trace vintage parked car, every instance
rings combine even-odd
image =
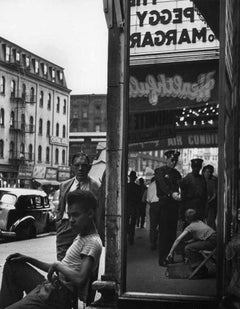
[[[36,235],[53,230],[55,225],[55,220],[49,202],[47,194],[43,191],[31,189],[13,188],[0,188],[0,237],[15,237],[18,239],[27,239],[36,237]]]

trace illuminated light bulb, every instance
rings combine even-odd
[[[180,117],[180,121],[184,121],[185,118],[184,117]]]

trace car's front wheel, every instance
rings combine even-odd
[[[20,240],[35,238],[36,236],[36,229],[34,225],[30,224],[28,225],[27,225],[19,227],[19,228],[16,232],[17,239]]]

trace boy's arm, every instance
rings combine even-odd
[[[17,262],[26,262],[38,268],[43,271],[48,272],[48,271],[52,264],[51,263],[47,263],[31,257],[29,256],[24,255],[19,253],[15,253],[10,255],[9,255],[6,260],[8,261]]]
[[[177,238],[174,242],[169,252],[167,259],[170,257],[171,258],[175,250],[178,245],[182,240],[189,232],[185,230],[177,237]]]
[[[78,271],[74,270],[70,268],[66,265],[61,262],[58,261],[53,263],[48,272],[48,280],[51,281],[54,276],[54,273],[62,273],[66,279],[73,283],[77,286],[84,286],[84,285],[90,277],[93,270],[94,259],[90,256],[83,256],[82,260],[81,269]]]

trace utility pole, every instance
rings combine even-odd
[[[102,294],[99,305],[106,306],[116,304],[117,297],[123,289],[123,279],[125,274],[124,255],[124,247],[126,230],[124,226],[124,204],[126,192],[127,174],[127,151],[128,99],[129,95],[128,88],[128,83],[129,76],[128,72],[129,66],[129,16],[130,9],[128,0],[104,0],[103,2],[107,25],[109,29],[108,36],[109,40],[108,51],[108,82],[107,105],[107,124],[106,185],[105,224],[105,233],[106,237],[105,246],[106,250],[105,263],[105,272],[100,281],[95,282],[92,286]]]

